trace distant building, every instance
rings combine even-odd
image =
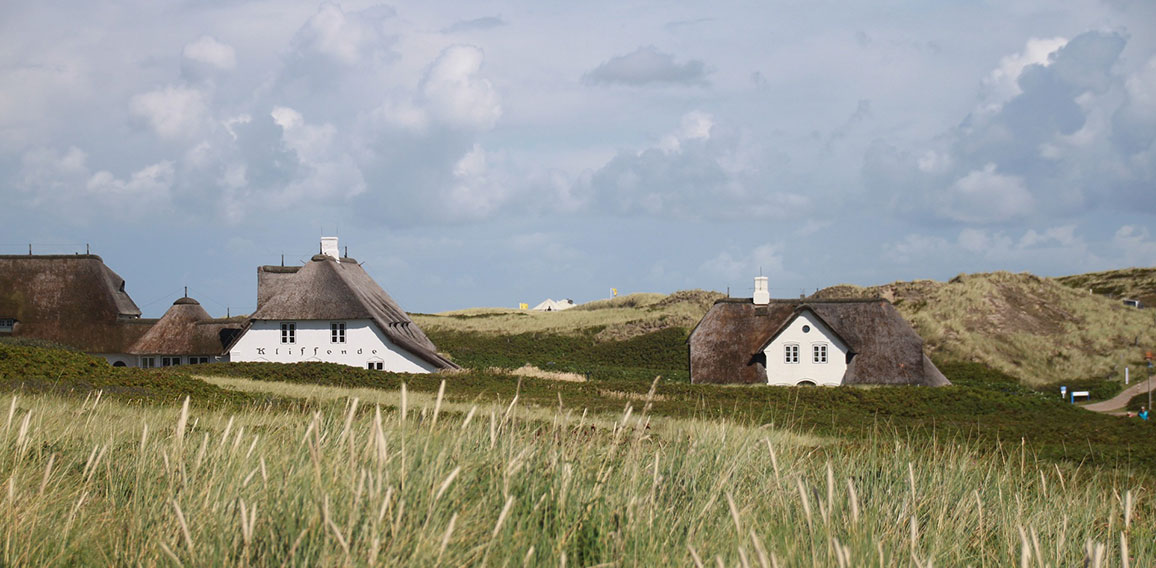
[[[1122,303],[1127,306],[1140,309],[1143,308],[1143,304],[1141,300],[1135,299],[1131,299],[1125,298]]]
[[[246,319],[242,317],[216,319],[210,316],[197,301],[186,296],[175,301],[162,317],[130,348],[130,352],[137,356],[137,365],[145,368],[192,364],[210,363],[229,360],[224,350],[241,331]]]
[[[111,364],[118,366],[136,366],[137,358],[131,351],[134,345],[158,320],[142,319],[140,310],[125,290],[125,280],[107,267],[98,255],[80,255],[0,255],[0,337],[15,337],[37,339],[69,346],[104,358]]]
[[[575,307],[576,305],[574,301],[568,298],[557,301],[548,298],[531,309],[537,311],[561,311]]]
[[[258,267],[258,306],[228,350],[229,360],[285,362],[322,361],[379,370],[420,373],[460,368],[438,352],[436,347],[388,294],[365,271],[354,259],[340,257],[336,238],[322,238],[322,252],[300,267],[264,266]]]
[[[882,299],[858,300],[771,300],[766,277],[757,277],[753,299],[728,298],[717,301],[694,329],[687,340],[690,351],[690,377],[692,383],[735,383],[781,385],[824,385],[887,384],[942,386],[951,384],[923,352],[923,341],[890,303]]]

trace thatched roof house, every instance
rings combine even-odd
[[[388,370],[386,351],[392,351],[424,370],[431,371],[459,368],[456,364],[438,353],[436,347],[396,302],[355,260],[337,256],[335,241],[325,254],[318,254],[301,267],[264,266],[258,267],[258,305],[241,336],[230,348],[230,360],[298,360],[284,358],[288,352],[299,358],[338,362]],[[307,334],[314,327],[324,333],[323,342],[311,343],[308,349],[300,346],[308,340]],[[254,331],[275,330],[275,342],[254,339]],[[369,343],[359,344],[354,330],[364,330],[360,337]]]
[[[187,362],[192,363],[216,361],[240,332],[246,319],[240,318],[213,319],[194,298],[184,297],[175,301],[158,322],[131,347],[130,353],[143,357],[166,357],[170,359],[181,357]]]
[[[951,384],[923,352],[923,341],[890,303],[882,299],[860,300],[772,300],[766,295],[765,277],[761,291],[756,283],[756,299],[730,298],[719,300],[694,329],[687,340],[690,348],[690,374],[692,383],[797,384],[877,384],[943,386]]]
[[[125,280],[107,267],[98,255],[0,255],[0,324],[0,336],[26,337],[50,341],[74,347],[95,354],[123,354],[150,329],[155,320],[142,320],[140,310],[125,290]]]

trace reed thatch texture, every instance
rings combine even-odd
[[[105,265],[100,257],[95,255],[0,255],[0,318],[13,318],[17,323],[10,336],[36,338],[71,346],[92,353],[123,353],[146,333],[157,320],[140,320],[141,311],[125,290],[125,281]]]
[[[766,382],[765,371],[755,358],[797,313],[808,310],[824,321],[849,347],[852,354],[842,384],[891,384],[941,386],[950,384],[923,352],[923,341],[890,303],[883,299],[853,300],[773,300],[767,305],[756,305],[749,299],[729,299],[718,300],[689,336],[691,381],[697,383],[727,383],[754,384]]]

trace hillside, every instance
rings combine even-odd
[[[1156,306],[1156,267],[1151,268],[1135,268],[1080,274],[1056,278],[1058,282],[1067,286],[1081,290],[1108,296],[1112,298],[1128,298],[1141,300],[1145,306]]]
[[[432,314],[411,314],[412,319],[425,331],[473,332],[492,335],[510,335],[543,333],[569,336],[584,335],[595,328],[597,341],[624,340],[665,329],[678,328],[690,330],[723,294],[701,290],[678,291],[669,295],[654,293],[638,293],[611,299],[593,301],[564,311],[554,312],[543,312],[502,308],[476,308]]]
[[[925,340],[927,351],[938,360],[958,360],[980,362],[1037,386],[1097,378],[1122,379],[1124,365],[1130,365],[1135,372],[1141,372],[1144,351],[1156,348],[1156,334],[1152,312],[1125,307],[1119,301],[1064,285],[1058,279],[1042,278],[1029,274],[996,273],[961,275],[945,283],[932,281],[899,282],[866,288],[848,285],[836,286],[819,291],[816,297],[882,297],[892,301]]]

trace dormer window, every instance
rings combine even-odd
[[[7,318],[0,318],[0,332],[13,332],[15,324],[15,319]]]

